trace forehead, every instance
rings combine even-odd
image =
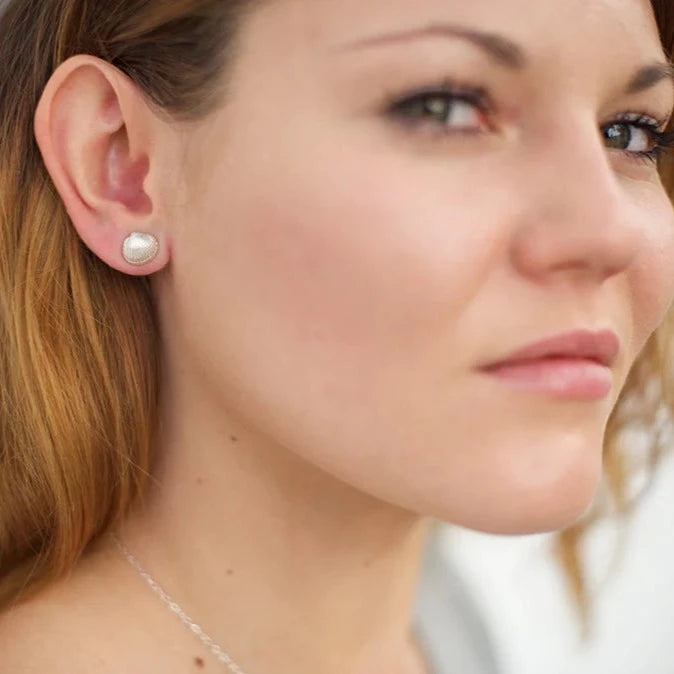
[[[460,24],[504,35],[520,43],[535,54],[568,52],[572,50],[596,53],[610,49],[612,53],[646,57],[663,57],[659,36],[650,0],[338,0],[277,0],[270,5],[278,29],[307,47],[317,50],[357,38],[418,27],[437,22]]]

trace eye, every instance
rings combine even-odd
[[[622,150],[628,150],[632,152],[646,152],[652,150],[653,141],[649,134],[645,129],[626,123],[615,123],[605,129],[604,133],[607,143],[607,147]]]
[[[633,157],[655,161],[666,149],[674,145],[674,134],[660,130],[665,124],[645,115],[631,113],[625,115],[603,127],[602,132],[606,146],[611,149],[622,151]]]
[[[490,108],[483,90],[476,88],[462,88],[451,85],[424,89],[390,104],[388,111],[390,115],[406,124],[416,125],[429,123],[446,133],[479,134],[490,130],[488,118]]]

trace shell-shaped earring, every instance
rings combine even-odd
[[[159,243],[156,237],[148,233],[133,232],[124,240],[122,253],[124,258],[129,264],[136,265],[143,265],[149,262],[156,257],[159,249]]]

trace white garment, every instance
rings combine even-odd
[[[488,631],[476,605],[462,583],[447,554],[443,554],[440,538],[435,531],[430,535],[423,559],[414,612],[413,623],[415,634],[433,669],[433,674],[499,674],[500,670]]]

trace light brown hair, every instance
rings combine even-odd
[[[158,358],[160,336],[147,278],[124,275],[108,267],[82,244],[47,173],[33,135],[33,117],[40,96],[56,66],[74,54],[89,53],[109,62],[133,79],[153,107],[177,120],[197,120],[226,102],[226,70],[236,55],[237,29],[256,0],[120,0],[100,2],[73,0],[0,0],[0,155],[0,608],[29,597],[70,570],[93,542],[121,520],[142,492],[152,466],[161,376]],[[664,364],[673,362],[671,353],[673,319],[670,314],[637,360],[609,422],[604,450],[605,484],[612,499],[600,500],[581,522],[557,534],[557,552],[585,625],[589,608],[582,563],[582,539],[594,523],[609,512],[627,514],[639,499],[628,498],[629,454],[625,431],[639,427],[653,432],[649,451],[653,470],[663,448],[663,434],[659,431],[663,404],[667,419],[674,408],[673,386]],[[668,0],[652,1],[669,58],[674,48],[674,13]],[[668,158],[662,160],[661,170],[670,194],[674,194],[674,171]]]

